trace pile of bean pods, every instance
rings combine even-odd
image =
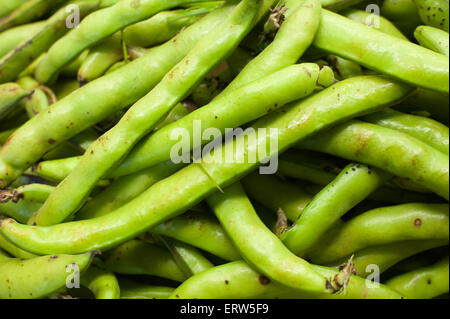
[[[355,299],[448,298],[449,286],[449,0],[125,0],[0,0],[0,299],[58,298],[121,299]],[[180,137],[188,136],[181,149]]]

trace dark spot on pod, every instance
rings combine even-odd
[[[228,285],[229,283],[229,281],[227,280],[225,280],[225,284]]]
[[[428,285],[431,285],[432,282],[431,279],[428,279],[427,282]]]
[[[259,282],[263,285],[267,285],[270,284],[271,280],[270,282],[270,279],[263,275],[262,274],[259,278]]]
[[[422,220],[419,218],[414,221],[414,226],[416,227],[420,227],[422,224]]]
[[[56,141],[54,139],[50,138],[49,140],[48,138],[48,143],[52,145],[56,143]]]
[[[180,297],[177,293],[176,298],[180,298]]]
[[[52,256],[51,255],[50,259],[56,259],[59,257],[56,255]]]

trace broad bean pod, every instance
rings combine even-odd
[[[222,22],[234,7],[233,5],[216,10],[178,35],[174,40],[152,50],[145,56],[130,63],[116,71],[84,86],[72,94],[51,106],[49,110],[35,117],[14,134],[7,146],[0,149],[0,188],[4,188],[19,176],[24,170],[32,165],[57,143],[63,142],[102,120],[109,115],[130,105],[143,96],[157,84],[172,67],[176,64],[194,47],[195,43],[203,37],[213,28]],[[92,109],[93,97],[96,107]],[[104,93],[99,96],[98,91]]]
[[[448,225],[449,221],[448,205],[444,204],[423,204],[414,203],[388,207],[378,208],[358,216],[346,223],[337,227],[310,249],[306,255],[315,263],[324,263],[331,262],[344,257],[363,248],[408,240],[425,240],[432,239],[448,241],[449,233]]]
[[[174,288],[158,286],[151,286],[139,283],[124,279],[119,279],[120,290],[121,294],[121,299],[168,299],[173,292]]]
[[[446,246],[448,242],[444,240],[431,240],[417,241],[413,240],[384,245],[365,248],[354,253],[353,264],[358,276],[366,278],[373,273],[373,265],[376,265],[380,274],[383,274],[387,270],[398,263],[410,257],[425,251],[438,247]],[[351,256],[349,256],[327,265],[336,268],[347,262]]]
[[[7,3],[2,3],[2,7],[0,9],[0,18],[1,18],[7,15],[16,9],[25,2],[28,0],[9,0],[5,2]]]
[[[381,6],[381,15],[385,17],[395,24],[399,29],[403,31],[406,35],[410,36],[414,30],[418,25],[422,23],[417,7],[414,0],[384,0]]]
[[[66,34],[69,30],[66,25],[66,20],[73,12],[66,10],[66,7],[63,7],[51,17],[49,18],[40,31],[25,40],[2,58],[0,60],[0,83],[2,83],[15,80],[21,72],[25,70],[29,63],[39,57],[44,52],[59,38]],[[83,17],[96,9],[98,4],[86,2],[79,2],[75,4],[78,6],[80,17]]]
[[[44,297],[62,288],[66,284],[67,276],[66,267],[72,265],[76,265],[81,272],[88,268],[96,252],[90,252],[78,256],[62,255],[45,256],[24,260],[15,258],[9,259],[0,263],[0,274],[2,274],[2,278],[0,282],[0,298],[5,299],[35,299]]]
[[[449,2],[445,0],[413,0],[417,6],[420,17],[423,23],[443,30],[449,33]]]
[[[207,199],[208,203],[214,212],[229,236],[246,261],[271,279],[296,290],[308,292],[308,291],[325,293],[338,291],[341,287],[333,279],[324,277],[315,271],[308,262],[292,254],[275,235],[264,224],[259,218],[256,213],[242,186],[237,183],[225,189],[223,193],[217,193]]]
[[[12,50],[23,41],[30,38],[30,35],[33,35],[40,31],[46,23],[46,21],[40,21],[36,22],[19,26],[7,30],[0,33],[0,43],[2,44],[0,47],[0,58],[3,58],[6,54]]]
[[[122,0],[112,6],[99,10],[85,18],[75,30],[55,43],[49,50],[37,68],[36,73],[36,79],[42,83],[46,83],[50,81],[60,69],[72,61],[84,50],[101,41],[101,40],[130,25],[146,19],[156,14],[161,11],[172,8],[184,3],[200,2],[208,0],[143,0],[136,2],[133,0]]]
[[[449,181],[448,156],[432,147],[404,133],[376,125],[356,120],[352,120],[344,124],[339,125],[326,132],[322,133],[302,142],[299,147],[319,151],[377,167],[389,172],[394,175],[408,179],[431,190],[440,196],[448,200],[449,192]]]
[[[31,77],[25,76],[27,77],[20,78],[17,82],[21,87],[32,92],[28,97],[20,102],[21,106],[25,109],[30,119],[40,112],[48,108],[48,106],[56,101],[56,97],[50,89],[39,85],[40,84]]]
[[[0,32],[15,26],[32,22],[42,17],[51,10],[55,8],[59,5],[67,1],[68,0],[57,0],[53,1],[43,0],[30,0],[25,2],[18,7],[8,15],[0,19]]]
[[[21,99],[25,98],[25,97],[30,95],[31,93],[30,91],[23,88],[16,83],[6,83],[4,84],[0,84],[0,121],[6,117],[13,112],[15,107]]]
[[[141,195],[112,213],[101,217],[84,221],[66,223],[49,227],[21,225],[11,219],[1,219],[0,224],[0,234],[17,245],[30,251],[42,253],[48,250],[53,252],[68,251],[86,251],[113,247],[140,234],[164,221],[181,214],[197,204],[217,190],[217,186],[226,186],[238,180],[261,164],[265,164],[274,155],[284,151],[298,142],[338,122],[376,110],[394,103],[409,93],[410,89],[404,85],[378,76],[355,77],[338,83],[305,100],[293,103],[287,107],[264,117],[251,126],[253,130],[249,136],[239,136],[236,140],[226,144],[214,152],[209,153],[199,162],[192,164],[154,185]],[[278,147],[270,146],[276,137],[278,141]],[[237,150],[236,155],[227,144]],[[189,185],[182,182],[190,180]],[[241,144],[245,147],[235,147]]]
[[[43,226],[56,224],[65,220],[79,210],[86,199],[99,180],[112,168],[118,165],[140,139],[153,130],[160,121],[193,89],[210,70],[234,50],[255,24],[263,1],[243,0],[236,8],[225,22],[209,32],[161,81],[157,86],[144,97],[130,108],[116,126],[103,135],[91,145],[74,170],[55,190],[40,210],[33,215],[28,223]],[[70,199],[66,196],[70,193]]]
[[[0,236],[0,248],[7,252],[12,256],[16,258],[29,259],[35,257],[36,257],[36,255],[23,250],[14,245],[8,241],[2,236]]]
[[[378,31],[327,10],[322,10],[322,16],[321,23],[313,43],[315,47],[358,63],[368,68],[401,80],[414,86],[422,87],[446,93],[449,93],[449,62],[447,57],[412,43]],[[424,68],[423,61],[428,61]]]
[[[169,299],[271,299],[275,298],[284,299],[309,299],[313,298],[328,299],[379,299],[399,299],[403,296],[383,285],[376,288],[368,287],[365,280],[356,276],[352,276],[344,294],[320,294],[308,292],[301,292],[272,282],[266,277],[255,271],[243,261],[237,261],[219,266],[192,277],[186,281],[173,292]],[[339,271],[329,268],[312,265],[314,269],[329,278],[334,277]]]
[[[289,249],[297,255],[303,256],[339,219],[351,209],[364,200],[390,178],[390,174],[358,164],[350,164],[337,176],[335,180],[326,187],[318,194],[313,199],[298,217],[293,226],[282,233],[280,238]]]
[[[81,277],[81,284],[90,290],[94,295],[96,299],[119,299],[121,294],[119,284],[115,275],[111,272],[102,269],[96,265],[92,265]]]
[[[437,297],[449,291],[449,260],[448,257],[431,266],[415,270],[395,277],[386,282],[387,286],[411,299],[429,299]]]
[[[428,26],[420,26],[415,29],[414,36],[421,45],[434,51],[446,55],[448,58],[449,54],[449,33],[436,28]]]
[[[336,56],[329,56],[328,60],[330,60],[330,62],[333,67],[337,72],[338,78],[343,79],[352,78],[350,77],[360,76],[364,74],[362,69],[360,65],[352,61]]]
[[[418,88],[415,92],[401,103],[397,108],[399,111],[411,109],[416,110],[424,110],[429,113],[430,113],[432,118],[435,119],[444,124],[449,125],[449,112],[450,108],[448,94],[441,93],[435,91]]]
[[[449,154],[449,128],[446,126],[434,120],[423,117],[399,112],[391,109],[387,109],[382,111],[365,116],[361,118],[362,120],[373,124],[402,132],[420,140],[447,155]]]

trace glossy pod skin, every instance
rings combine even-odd
[[[47,21],[40,31],[31,37],[29,37],[1,59],[0,60],[0,83],[15,80],[21,72],[25,70],[29,63],[37,58],[49,48],[56,40],[64,35],[70,30],[66,25],[66,20],[73,12],[63,7],[51,17]],[[97,8],[97,4],[86,2],[77,2],[76,4],[79,9],[79,13],[81,18],[93,11]]]
[[[428,26],[418,26],[414,33],[414,36],[421,45],[434,51],[440,53],[444,55],[449,56],[449,33],[436,28]]]
[[[36,22],[19,26],[7,30],[0,33],[0,43],[2,44],[0,48],[0,59],[5,55],[12,50],[23,41],[31,37],[29,35],[33,35],[40,31],[47,21],[39,21]]]
[[[41,254],[48,250],[55,252],[65,252],[86,251],[113,247],[140,234],[162,222],[183,213],[217,190],[217,185],[226,186],[238,180],[266,161],[273,155],[284,151],[298,142],[338,122],[370,112],[389,105],[401,99],[411,91],[408,87],[383,77],[367,76],[349,79],[336,84],[307,99],[294,103],[282,110],[270,114],[256,122],[252,127],[254,131],[248,137],[250,142],[246,143],[247,138],[240,136],[233,145],[244,145],[243,149],[237,146],[238,152],[233,158],[244,160],[225,161],[222,157],[228,147],[224,144],[222,151],[207,154],[200,163],[194,163],[154,185],[141,195],[112,213],[101,217],[89,220],[62,224],[49,227],[41,227],[21,225],[10,219],[0,220],[0,233],[10,241],[30,251]],[[278,138],[278,147],[269,147],[275,134]],[[249,163],[245,162],[253,153],[257,157]],[[190,180],[189,185],[182,182]],[[257,152],[265,147],[265,151]],[[336,98],[339,93],[340,99]]]
[[[0,236],[0,248],[8,253],[15,258],[28,259],[36,257],[36,255],[23,250],[14,245],[8,241],[2,236]]]
[[[326,187],[318,194],[313,199],[298,218],[292,227],[283,232],[280,238],[289,249],[297,255],[303,256],[339,219],[351,209],[361,202],[388,180],[391,178],[390,174],[358,164],[350,164],[337,176],[335,180]]]
[[[314,270],[308,262],[292,254],[275,235],[263,223],[259,218],[245,192],[240,184],[237,183],[232,186],[225,189],[223,193],[218,193],[208,198],[207,201],[221,223],[225,230],[240,252],[245,260],[269,278],[296,290],[303,291],[323,292],[336,291],[340,289],[337,283],[328,279],[317,273]]]
[[[449,2],[446,0],[414,0],[417,6],[419,14],[421,18],[423,23],[443,30],[449,33]]]
[[[128,26],[148,18],[156,14],[161,11],[175,7],[181,4],[196,2],[201,2],[206,0],[167,0],[163,1],[157,0],[142,0],[137,3],[133,0],[124,0],[117,3],[112,6],[102,9],[90,15],[79,24],[78,28],[54,44],[40,63],[35,74],[37,80],[42,83],[46,83],[50,81],[59,70],[73,60],[84,50],[99,42],[103,39]]]
[[[131,107],[117,124],[90,146],[74,170],[55,190],[40,210],[30,219],[29,224],[45,226],[52,225],[62,222],[79,210],[98,181],[111,169],[118,165],[140,139],[153,130],[160,121],[199,83],[208,72],[230,54],[255,24],[263,1],[245,0],[238,4],[226,21],[207,34],[161,81],[153,90]]]
[[[388,128],[402,132],[420,140],[447,155],[449,154],[449,128],[446,126],[434,120],[427,118],[399,112],[391,109],[388,109],[362,117],[361,120],[380,126]]]
[[[121,294],[119,284],[115,275],[111,272],[104,270],[100,268],[93,264],[81,277],[81,284],[90,290],[94,295],[96,299],[119,299]]]
[[[158,286],[151,286],[139,283],[124,279],[119,279],[119,282],[121,293],[120,299],[168,299],[173,292],[174,288]]]
[[[46,14],[46,13],[60,5],[68,0],[57,0],[53,1],[41,0],[30,0],[25,2],[18,7],[8,15],[0,19],[0,32],[15,26],[28,23],[37,20]]]
[[[104,264],[107,269],[117,274],[150,275],[182,282],[186,279],[185,275],[180,269],[168,250],[164,247],[138,240],[132,240],[104,254]]]
[[[322,238],[307,254],[314,263],[324,263],[333,261],[346,256],[361,249],[372,246],[387,244],[407,240],[426,240],[431,239],[444,240],[448,241],[449,233],[448,225],[449,221],[448,205],[444,204],[418,204],[414,203],[388,207],[378,208],[358,216],[346,223],[338,227],[327,236]]]
[[[352,276],[345,293],[339,294],[319,294],[307,292],[300,292],[277,284],[254,270],[243,261],[238,261],[219,266],[204,272],[189,279],[176,289],[170,297],[170,299],[271,299],[277,298],[282,299],[356,299],[364,298],[371,299],[401,299],[401,295],[387,287],[382,285],[375,289],[368,288],[364,279]],[[312,267],[324,276],[328,278],[334,277],[338,272],[334,269],[312,265]]]
[[[378,167],[396,176],[406,178],[426,187],[447,200],[449,195],[449,179],[448,156],[432,147],[406,134],[369,123],[362,122],[357,120],[353,120],[337,126],[328,131],[303,141],[299,147],[326,153]]]
[[[4,119],[7,116],[12,112],[13,112],[19,101],[30,94],[31,92],[23,88],[19,85],[15,83],[5,83],[0,85],[0,120]]]
[[[35,299],[44,297],[64,287],[67,279],[70,274],[66,271],[66,267],[73,264],[76,265],[81,272],[88,268],[96,252],[90,252],[85,254],[76,256],[62,255],[45,256],[24,260],[13,258],[0,263],[0,272],[1,276],[0,285],[0,298],[5,299]]]
[[[418,241],[414,240],[412,241],[406,241],[390,244],[365,248],[354,253],[353,263],[359,277],[367,278],[373,271],[373,265],[377,266],[381,275],[387,270],[398,263],[407,258],[428,250],[438,247],[446,246],[449,243],[445,240],[428,240]],[[329,263],[328,266],[337,268],[347,262],[351,256],[347,256],[335,262]]]
[[[320,14],[321,6],[319,0],[306,0],[296,7],[293,6],[287,10],[292,12],[278,31],[274,41],[261,53],[246,65],[246,66],[232,82],[219,94],[217,98],[224,96],[238,88],[251,82],[271,74],[283,68],[296,63],[311,44],[317,31],[320,21]]]
[[[241,87],[233,92],[231,96],[218,97],[209,104],[197,110],[180,120],[162,129],[140,142],[124,161],[112,174],[118,176],[131,173],[171,159],[171,151],[178,141],[172,137],[179,129],[186,130],[193,137],[195,120],[201,121],[199,127],[204,138],[203,145],[209,142],[215,137],[206,135],[206,129],[211,127],[219,129],[223,134],[227,128],[235,128],[258,118],[279,108],[288,103],[307,96],[313,93],[320,75],[319,67],[315,64],[306,63],[304,64],[290,66],[272,74]],[[260,95],[264,91],[264,98]],[[190,144],[192,149],[193,145],[192,140]]]
[[[118,70],[89,83],[78,90],[50,107],[49,111],[38,115],[17,131],[11,139],[7,147],[3,147],[0,151],[0,188],[4,188],[19,176],[26,169],[31,166],[56,144],[67,140],[112,114],[132,104],[154,87],[174,65],[178,63],[194,46],[205,35],[214,27],[223,22],[234,6],[227,6],[213,12],[178,35],[174,40],[152,50],[146,55],[130,63]],[[92,109],[92,102],[97,106]],[[98,91],[104,93],[99,96]]]
[[[288,219],[293,222],[297,220],[305,208],[311,201],[314,198],[308,193],[296,185],[286,181],[282,181],[274,176],[268,175],[262,175],[255,173],[253,173],[242,180],[242,182],[247,193],[251,198],[262,204],[273,212],[274,216],[280,209],[285,214]]]
[[[446,93],[449,93],[449,62],[447,57],[412,43],[378,31],[326,10],[322,10],[322,18],[320,26],[314,41],[314,46],[335,55],[351,60],[371,69],[401,80],[414,86],[427,88]],[[424,69],[422,61],[429,61]]]
[[[449,291],[449,260],[448,257],[431,266],[415,270],[395,277],[386,282],[387,286],[411,299],[429,299],[437,297]]]

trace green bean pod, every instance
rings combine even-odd
[[[62,3],[66,2],[68,0],[57,0],[53,1],[41,0],[30,0],[25,2],[18,7],[8,15],[0,19],[0,32],[15,26],[32,22],[42,17],[51,10],[55,8]]]
[[[449,291],[449,260],[447,256],[446,258],[431,266],[415,270],[395,277],[386,282],[387,286],[411,299],[429,299],[437,297]]]
[[[50,81],[59,70],[73,60],[84,50],[130,25],[151,17],[161,11],[172,8],[184,3],[201,2],[206,0],[167,0],[163,1],[155,0],[140,0],[138,3],[133,0],[124,0],[117,3],[112,6],[99,10],[83,20],[77,28],[55,43],[49,50],[47,54],[40,63],[36,71],[36,79],[42,83],[46,83]]]
[[[367,76],[352,78],[338,83],[302,101],[293,103],[286,108],[268,115],[258,121],[250,127],[254,130],[248,135],[240,136],[235,140],[208,154],[199,162],[192,164],[154,185],[141,195],[112,213],[98,218],[46,227],[21,225],[11,219],[1,219],[0,224],[0,234],[17,245],[30,251],[42,253],[48,250],[53,252],[66,251],[88,251],[93,249],[107,249],[132,238],[159,224],[188,210],[216,191],[218,186],[226,186],[240,179],[276,154],[284,151],[304,139],[338,122],[370,112],[389,105],[402,98],[410,92],[410,88],[382,77]],[[278,146],[273,145],[274,138],[278,138]],[[230,151],[230,145],[238,152]],[[191,183],[185,184],[186,179]]]
[[[293,226],[282,233],[281,238],[285,245],[293,252],[297,255],[303,256],[322,236],[330,228],[347,212],[365,199],[391,177],[390,174],[361,165],[357,164],[350,164],[337,176],[335,180],[326,187],[318,194],[313,199],[298,218]]]
[[[429,113],[430,113],[432,118],[437,120],[444,124],[449,125],[449,112],[450,108],[448,94],[438,92],[419,88],[410,96],[403,102],[398,106],[398,110],[407,110],[413,106],[413,109],[424,110]]]
[[[242,181],[245,188],[249,196],[271,210],[275,215],[280,209],[290,221],[296,221],[302,213],[306,206],[310,203],[313,198],[312,196],[294,184],[282,181],[274,176],[268,175],[261,175],[253,172]]]
[[[0,263],[0,273],[2,276],[0,283],[0,298],[5,299],[35,299],[44,297],[58,290],[64,286],[69,275],[65,268],[70,265],[76,265],[81,272],[88,268],[96,252],[91,252],[77,256],[63,255],[46,256],[23,260],[15,258],[9,259]]]
[[[0,9],[0,18],[1,18],[9,14],[16,9],[25,2],[28,0],[9,0],[5,2],[7,3],[2,3],[2,7]]]
[[[421,23],[421,19],[419,15],[417,7],[414,0],[384,0],[381,7],[381,15],[385,17],[395,24],[395,25],[407,35],[410,36],[416,27]]]
[[[104,257],[104,264],[107,269],[117,274],[144,275],[149,275],[169,279],[176,281],[183,282],[186,278],[185,274],[180,269],[172,256],[168,250],[162,246],[148,243],[138,240],[132,240],[114,249],[107,252]]]
[[[438,247],[446,246],[448,242],[444,240],[434,240],[414,241],[415,240],[365,248],[354,253],[353,264],[358,276],[365,278],[372,274],[375,266],[378,268],[379,274],[383,274],[387,270],[393,266],[409,257],[428,250]],[[330,264],[328,266],[337,268],[348,261],[351,256],[348,256]]]
[[[414,86],[427,88],[446,93],[449,93],[449,62],[447,57],[412,43],[378,31],[326,10],[322,10],[322,20],[314,42],[315,47],[358,63],[370,69],[380,72],[409,83]],[[428,61],[424,69],[423,61]]]
[[[345,293],[339,294],[317,294],[309,292],[302,292],[282,286],[271,281],[266,276],[262,275],[254,270],[243,261],[238,261],[222,265],[214,268],[192,277],[186,281],[173,292],[169,299],[276,299],[383,299],[400,299],[402,296],[384,285],[374,288],[368,287],[365,280],[356,276],[352,276],[348,285]],[[330,268],[316,266],[312,266],[316,271],[320,271],[325,276],[330,278],[336,275],[337,271]]]
[[[330,60],[330,62],[333,67],[337,72],[338,76],[342,79],[345,79],[357,76],[360,76],[364,74],[364,73],[360,65],[352,61],[336,56],[329,56],[328,60]]]
[[[372,13],[361,10],[353,9],[344,12],[343,15],[350,19],[382,32],[393,36],[403,40],[409,41],[407,37],[403,35],[403,33],[396,28],[390,21],[385,18],[381,16],[377,16]]]
[[[197,126],[203,136],[202,145],[208,143],[215,137],[212,131],[208,133],[207,128],[215,128],[224,133],[227,128],[237,127],[256,119],[279,108],[288,103],[310,95],[316,87],[319,77],[319,67],[314,64],[305,63],[288,67],[268,76],[248,84],[234,91],[232,95],[217,98],[209,104],[193,112],[182,119],[164,128],[142,140],[114,172],[112,176],[126,175],[145,168],[171,159],[173,148],[177,145],[178,141],[170,137],[180,130],[186,130],[192,136]],[[260,100],[261,92],[264,92],[264,99]],[[191,150],[194,146],[194,141],[190,141]]]
[[[91,81],[102,76],[113,64],[123,59],[123,53],[121,40],[118,34],[116,34],[104,40],[90,49],[89,54],[81,65],[78,71],[78,81],[81,87],[82,86]]]
[[[414,203],[388,207],[378,208],[358,216],[341,226],[321,239],[307,254],[312,261],[316,263],[324,263],[331,262],[344,257],[366,247],[381,245],[408,240],[425,240],[432,239],[448,241],[449,233],[448,225],[449,221],[448,205],[442,204],[418,204]]]
[[[364,1],[362,0],[322,0],[322,6],[327,9],[331,11],[337,12],[360,3]]]
[[[115,275],[111,272],[102,269],[94,265],[93,265],[81,276],[81,284],[90,290],[94,295],[96,299],[119,299],[121,294],[119,284]]]
[[[209,10],[201,9],[194,10],[190,9],[186,9],[182,10],[174,10],[161,12],[150,18],[125,28],[123,34],[123,38],[127,45],[131,46],[135,46],[148,48],[168,41],[179,33],[184,28],[196,22],[201,18],[201,14],[207,13]]]
[[[27,24],[9,29],[0,33],[0,43],[2,44],[0,48],[0,58],[3,58],[6,54],[12,50],[23,41],[24,41],[30,38],[30,35],[33,35],[40,31],[46,23],[46,21],[39,21],[33,23]]]
[[[66,25],[66,20],[72,13],[64,7],[50,17],[40,31],[30,37],[29,37],[1,59],[0,60],[0,83],[5,82],[12,81],[16,79],[22,71],[24,71],[31,61],[35,60],[53,44],[57,39],[61,37],[69,31],[69,29]],[[96,9],[97,3],[79,2],[76,5],[78,6],[80,17],[83,17]]]
[[[421,45],[434,51],[446,55],[448,58],[449,54],[449,33],[436,28],[428,26],[418,26],[414,33],[414,36]]]
[[[67,140],[112,114],[132,104],[151,90],[164,76],[177,63],[193,48],[195,44],[213,28],[225,20],[234,6],[226,6],[213,12],[178,35],[174,40],[152,50],[145,56],[130,63],[118,70],[86,85],[50,107],[49,112],[41,113],[16,132],[7,147],[3,147],[0,151],[0,188],[4,188],[19,176],[26,169],[32,165],[57,143]],[[91,106],[95,104],[95,109]],[[99,90],[102,94],[98,94]]]
[[[370,123],[402,132],[416,138],[433,147],[443,153],[449,155],[449,128],[446,126],[434,120],[423,117],[403,113],[390,109],[388,109],[362,117],[361,119]]]
[[[335,282],[315,272],[309,263],[291,253],[276,236],[264,224],[257,215],[251,203],[241,185],[238,183],[230,187],[225,189],[223,193],[218,193],[208,198],[207,201],[228,234],[246,261],[271,279],[296,290],[308,292],[309,291],[326,293],[339,290],[341,288]]]
[[[225,22],[213,30],[200,41],[183,60],[178,63],[161,81],[158,85],[143,98],[130,108],[116,126],[103,135],[90,146],[73,172],[58,186],[38,212],[29,220],[29,224],[45,226],[56,224],[62,222],[77,212],[99,180],[112,168],[118,165],[139,140],[154,129],[157,124],[193,89],[210,70],[234,50],[245,36],[253,27],[262,5],[262,1],[244,0],[236,8]],[[70,198],[66,196],[70,193]]]
[[[22,107],[26,110],[29,117],[31,118],[42,111],[46,109],[52,103],[56,102],[56,97],[52,91],[48,88],[39,85],[39,83],[32,78],[28,76],[21,78],[16,82],[20,85],[25,89],[32,91],[32,94],[25,99],[20,102]]]
[[[320,151],[377,167],[387,171],[394,175],[408,179],[431,190],[445,199],[449,200],[449,181],[448,156],[432,147],[406,134],[376,125],[354,120],[335,127],[329,131],[315,136],[301,143],[300,147]]]
[[[449,33],[449,2],[446,0],[414,0],[417,6],[420,17],[423,23],[443,30]]]
[[[121,295],[120,299],[168,299],[173,292],[174,288],[158,286],[151,286],[139,283],[124,279],[119,279],[120,291]]]
[[[0,84],[0,120],[5,118],[12,112],[13,112],[18,102],[27,96],[32,92],[23,88],[19,85],[15,83],[6,83],[4,84]]]

